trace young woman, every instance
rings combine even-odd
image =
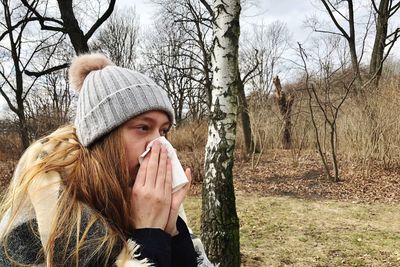
[[[164,146],[156,141],[151,150],[140,165],[137,158],[145,151],[147,144],[158,137],[166,135],[174,120],[174,112],[166,93],[147,77],[137,72],[115,66],[102,54],[78,56],[72,63],[69,71],[71,86],[79,91],[75,123],[61,128],[31,145],[20,159],[1,207],[0,238],[0,266],[186,266],[206,266],[206,257],[195,251],[186,223],[179,215],[179,209],[189,188],[188,184],[173,194],[171,187],[171,164]],[[190,170],[186,170],[187,178],[191,180]]]

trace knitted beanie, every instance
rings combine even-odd
[[[102,54],[87,54],[76,57],[72,62],[69,71],[69,75],[71,87],[80,92],[77,104],[76,117],[74,123],[79,141],[85,146],[89,146],[96,140],[122,124],[131,118],[148,111],[164,111],[169,117],[172,124],[174,121],[174,110],[165,91],[159,87],[156,83],[146,76],[135,71],[116,66]]]

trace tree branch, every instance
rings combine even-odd
[[[44,17],[37,11],[35,7],[34,7],[25,0],[21,0],[21,1],[24,5],[26,7],[34,14],[39,22],[40,25],[42,30],[57,31],[65,33],[68,31],[64,28],[63,22],[53,18]],[[57,27],[45,25],[46,20],[47,21],[50,22],[54,22],[62,26],[63,26],[63,27]]]
[[[49,74],[55,71],[67,68],[68,66],[69,68],[69,63],[65,63],[60,65],[38,72],[34,72],[26,70],[25,71],[24,73],[29,76],[38,77],[43,76],[41,75]]]
[[[212,18],[214,18],[214,13],[211,7],[206,0],[200,0],[200,1],[204,6],[207,10]]]
[[[256,63],[251,70],[249,70],[247,74],[243,77],[242,82],[244,85],[247,81],[247,80],[252,73],[257,69],[259,65],[258,55],[258,51],[259,50],[255,49],[255,55]]]
[[[26,18],[24,19],[19,21],[13,26],[6,31],[1,34],[0,37],[0,41],[10,32],[18,28],[21,24],[26,23],[30,21],[35,21],[39,19],[35,18]]]
[[[330,1],[328,1],[329,5],[333,8],[333,10],[339,14],[344,20],[348,21],[349,19],[340,12]]]
[[[400,6],[400,0],[397,4],[392,7],[389,8],[389,17],[391,17],[399,10]]]
[[[112,13],[114,9],[116,1],[117,0],[110,0],[110,2],[109,6],[102,16],[97,20],[85,35],[85,40],[88,41],[94,33],[107,19]]]
[[[346,38],[347,37],[343,35],[343,34],[335,32],[323,30],[314,29],[315,32],[324,33],[332,34],[334,35],[338,35]]]
[[[386,39],[388,39],[392,37],[393,36],[394,36],[393,40],[392,40],[385,44],[385,46],[387,46],[391,44],[391,43],[396,41],[398,37],[399,31],[400,33],[400,28],[397,28],[396,30],[391,33],[392,34],[387,35]]]
[[[372,25],[371,21],[372,19],[372,12],[371,10],[369,16],[368,21],[366,27],[366,31],[364,37],[363,37],[361,53],[360,57],[358,61],[358,64],[360,64],[364,55],[365,49],[366,40],[368,36],[369,31]]]
[[[374,8],[375,11],[379,16],[380,14],[378,7],[376,5],[375,0],[371,0],[373,8]]]
[[[321,0],[321,1],[325,7],[329,15],[337,28],[342,34],[346,39],[350,39],[349,35],[347,33],[341,26],[336,19],[330,8],[327,3],[326,0]]]

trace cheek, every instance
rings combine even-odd
[[[144,152],[145,148],[145,143],[141,144],[140,142],[126,142],[125,148],[127,156],[128,164],[131,175],[135,174],[136,173],[139,166],[139,162],[138,159],[140,155]]]

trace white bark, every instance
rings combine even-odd
[[[239,237],[239,224],[236,212],[232,172],[234,155],[236,132],[237,100],[239,80],[238,61],[238,49],[240,0],[215,0],[213,4],[214,17],[213,36],[212,68],[213,72],[212,88],[211,111],[208,132],[208,139],[206,147],[205,166],[205,177],[203,183],[203,205],[202,228],[202,237],[209,255],[210,259],[221,266],[240,266]],[[229,259],[223,255],[230,255]]]

